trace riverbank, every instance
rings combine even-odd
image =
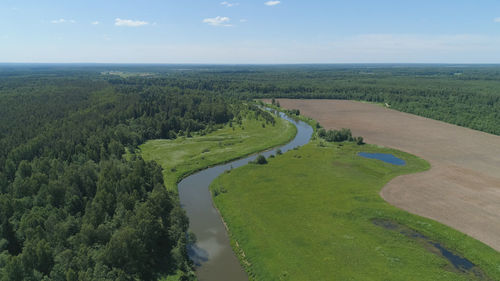
[[[297,133],[296,127],[290,123],[274,115],[274,124],[263,118],[250,112],[246,112],[240,122],[232,122],[220,129],[205,135],[195,135],[191,137],[181,137],[174,140],[151,140],[140,146],[140,153],[145,160],[154,160],[161,165],[165,184],[168,190],[178,194],[177,184],[183,179],[192,174],[209,167],[225,163],[286,143],[295,137]],[[181,279],[181,273],[164,277],[160,280],[173,281]],[[240,268],[236,258],[232,262],[236,267]],[[208,183],[204,191],[208,194]],[[211,199],[208,195],[209,201],[211,206]],[[229,242],[227,243],[230,252]]]
[[[209,188],[210,183],[223,173],[230,173],[233,169],[253,163],[258,157],[267,157],[291,150],[308,143],[313,133],[313,129],[307,123],[290,119],[280,112],[279,116],[296,125],[297,133],[293,140],[284,145],[236,160],[202,170],[183,179],[178,185],[180,202],[184,209],[190,221],[190,231],[196,235],[196,243],[189,245],[188,250],[191,260],[195,263],[197,276],[202,280],[211,281],[247,281],[248,277],[237,258],[230,242],[226,227],[218,211],[214,206]],[[218,189],[213,194],[224,193],[225,189]],[[241,253],[236,250],[237,255]]]
[[[165,184],[168,190],[177,192],[177,184],[182,179],[189,175],[205,168],[235,160],[260,151],[281,145],[293,139],[297,132],[295,126],[280,118],[275,117],[276,122],[275,125],[267,123],[262,119],[254,119],[250,117],[243,119],[241,125],[236,124],[228,125],[218,130],[203,136],[201,135],[196,135],[192,137],[182,137],[172,140],[165,139],[151,140],[140,146],[140,153],[145,160],[155,160],[163,169],[163,175]]]
[[[316,140],[301,148],[270,159],[268,165],[249,165],[234,170],[216,179],[211,186],[212,190],[223,188],[226,192],[213,197],[229,228],[231,236],[245,253],[246,267],[252,280],[500,280],[500,254],[482,243],[440,223],[411,214],[390,205],[378,195],[385,183],[398,176],[427,170],[430,166],[426,161],[404,152],[370,145],[360,146],[349,144],[338,145]],[[404,160],[406,165],[398,166],[371,159],[366,159],[356,154],[361,151],[379,153],[390,153]],[[459,257],[466,259],[476,265],[475,269],[463,270],[454,266],[436,247],[432,249],[429,245],[437,245]],[[419,239],[380,225],[379,220],[413,230],[426,239]],[[426,244],[422,241],[434,241]]]

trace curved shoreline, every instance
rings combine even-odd
[[[295,138],[297,134],[297,130],[295,130],[295,134],[291,138],[284,142],[278,144],[266,149],[252,152],[245,154],[219,162],[203,167],[189,171],[181,175],[177,180],[175,184],[176,188],[177,191],[178,189],[178,185],[181,181],[190,176],[206,169],[212,168],[218,166],[227,164],[231,162],[239,160],[268,151],[270,151],[280,147],[288,143]]]
[[[199,280],[216,280],[221,281],[226,280],[231,281],[248,280],[248,276],[242,267],[239,260],[236,256],[231,245],[228,233],[227,228],[213,202],[209,186],[215,178],[225,171],[248,164],[249,161],[253,161],[260,153],[266,157],[276,153],[276,149],[281,149],[283,152],[304,144],[308,142],[313,132],[312,127],[301,121],[295,121],[280,113],[280,117],[290,122],[297,127],[297,132],[293,140],[276,148],[258,153],[236,160],[214,166],[194,173],[181,180],[178,184],[179,196],[181,204],[190,220],[190,230],[197,236],[197,242],[189,247],[188,251],[196,267],[196,272]]]

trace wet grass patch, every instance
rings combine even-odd
[[[430,252],[442,258],[446,259],[449,263],[444,269],[449,271],[456,272],[466,275],[476,280],[482,280],[489,281],[494,279],[488,278],[486,274],[477,266],[469,260],[461,255],[449,249],[437,242],[433,241],[428,237],[409,227],[398,223],[392,220],[376,218],[371,220],[374,225],[378,226],[391,231],[397,232],[414,241]]]

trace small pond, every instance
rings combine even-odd
[[[402,166],[406,165],[406,163],[404,160],[394,156],[394,155],[386,153],[375,153],[359,152],[358,154],[359,156],[371,159],[375,159],[380,160],[387,163],[395,165]]]

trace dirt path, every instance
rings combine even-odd
[[[353,135],[363,136],[366,142],[394,148],[414,154],[429,161],[432,167],[428,172],[397,177],[386,185],[381,192],[381,196],[390,203],[407,211],[433,219],[455,228],[483,242],[500,252],[500,137],[493,135],[389,109],[376,105],[351,101],[329,100],[297,100],[279,99],[281,106],[289,109],[296,108],[304,115],[316,119],[326,128],[339,129],[344,127],[351,128]]]

